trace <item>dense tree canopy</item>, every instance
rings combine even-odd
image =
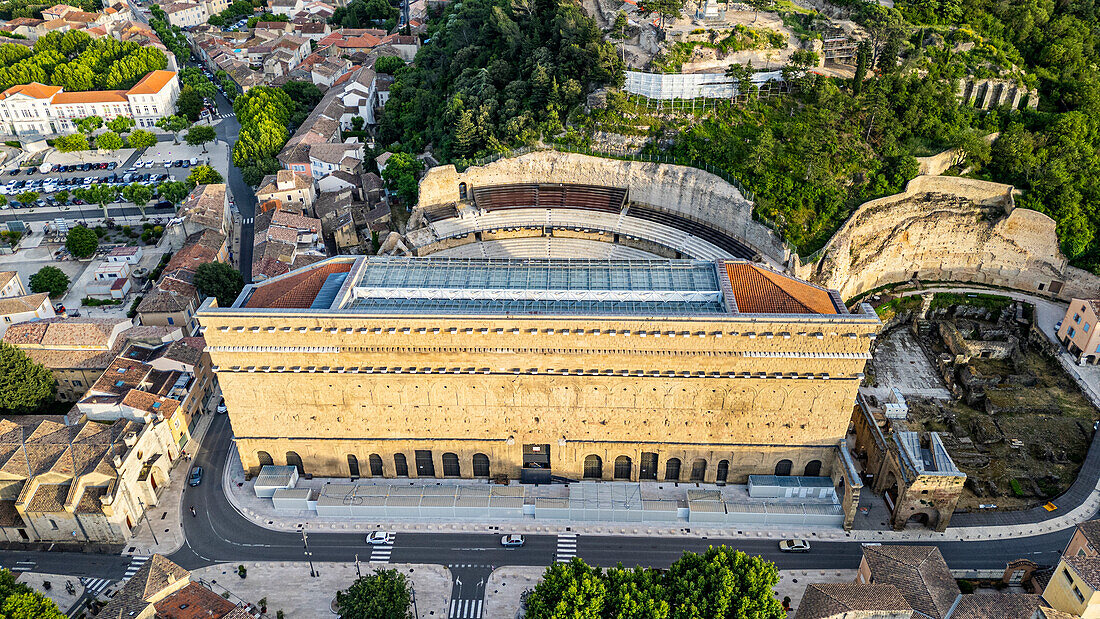
[[[223,179],[222,175],[212,167],[207,165],[193,167],[187,179],[187,183],[193,186],[205,184],[222,183]]]
[[[0,342],[0,414],[25,414],[35,411],[39,406],[52,400],[55,392],[55,381],[51,372],[42,366],[33,362],[21,349],[4,342]],[[0,596],[10,592],[6,588],[5,575],[11,576],[5,569],[0,575]],[[4,605],[6,601],[0,604],[0,613],[5,612]]]
[[[43,267],[29,277],[29,285],[32,292],[37,293],[46,292],[53,298],[60,298],[66,291],[70,283],[70,279],[62,270],[57,267],[48,265]]]
[[[241,127],[238,139],[233,148],[233,162],[241,170],[244,180],[253,185],[258,184],[264,175],[280,168],[275,158],[290,137],[289,124],[297,106],[284,89],[261,86],[237,97],[234,101],[234,110]]]
[[[400,142],[409,152],[417,152],[430,142],[443,157],[475,157],[486,152],[496,152],[561,133],[567,114],[582,102],[593,85],[622,82],[622,63],[593,20],[586,15],[578,2],[542,0],[515,2],[504,0],[472,0],[448,5],[441,19],[430,22],[428,43],[421,47],[415,66],[398,72],[383,119],[382,136],[384,143]]]
[[[213,296],[217,298],[219,306],[224,307],[230,306],[243,289],[244,283],[241,273],[230,265],[222,262],[213,262],[199,265],[195,272],[194,283],[197,289],[205,296]]]
[[[167,59],[162,52],[152,47],[143,47],[133,42],[122,42],[110,37],[95,39],[81,31],[51,32],[38,39],[32,48],[11,44],[0,45],[0,90],[14,85],[36,82],[60,86],[69,91],[129,89],[150,71],[167,68]]]
[[[359,578],[345,591],[337,591],[336,601],[341,619],[405,619],[411,616],[411,596],[410,585],[405,575],[393,569],[387,570],[378,569],[373,574]]]
[[[549,619],[563,617],[590,619],[749,619],[784,619],[787,615],[773,593],[779,578],[774,563],[722,546],[710,548],[705,554],[686,553],[665,572],[638,568],[629,571],[621,566],[605,571],[590,567],[577,558],[566,564],[556,564],[547,569],[542,580],[525,600],[525,616],[531,619]]]
[[[84,226],[77,226],[69,230],[65,245],[67,250],[74,256],[78,258],[86,258],[91,256],[95,252],[99,245],[99,241],[98,237],[94,231]],[[83,191],[78,188],[77,192]]]

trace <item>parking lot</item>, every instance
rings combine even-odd
[[[103,185],[119,188],[132,184],[139,184],[154,188],[161,183],[186,180],[190,167],[202,163],[198,157],[171,160],[155,158],[130,157],[133,161],[127,166],[128,161],[60,164],[45,164],[40,167],[9,167],[0,172],[0,194],[7,196],[8,202],[0,206],[3,210],[42,207],[63,207],[84,205],[84,201],[72,195],[75,189]],[[39,194],[35,203],[23,204],[17,197],[30,190]],[[126,203],[122,196],[117,196],[113,203]],[[68,192],[59,198],[57,193],[62,191]]]

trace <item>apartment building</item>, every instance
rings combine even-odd
[[[108,121],[118,116],[133,118],[138,127],[152,127],[161,118],[175,113],[175,103],[180,91],[180,85],[175,71],[158,70],[148,74],[129,90],[66,92],[60,87],[35,83],[12,86],[0,94],[0,119],[5,129],[16,135],[69,134],[77,130],[73,120],[89,116],[98,116]]]
[[[1100,363],[1100,299],[1075,299],[1071,301],[1057,333],[1058,338],[1072,355],[1077,358],[1079,363],[1096,365]]]

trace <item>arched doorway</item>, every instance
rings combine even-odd
[[[350,476],[353,478],[358,478],[360,474],[359,464],[356,456],[352,454],[348,454],[347,459]]]
[[[442,455],[442,464],[444,477],[460,477],[460,466],[458,457],[455,453],[447,452]]]
[[[371,454],[369,457],[369,464],[372,477],[381,477],[384,475],[382,458],[377,454]]]
[[[918,512],[909,516],[905,524],[905,528],[928,528],[932,523],[932,519],[928,513],[924,512]]]
[[[467,185],[464,181],[459,184],[459,200],[468,200],[468,192]]]
[[[405,455],[401,453],[394,454],[395,474],[398,477],[408,477],[409,475],[408,463]]]
[[[707,460],[700,458],[698,458],[693,461],[690,480],[694,482],[701,482],[704,480],[707,467]]]
[[[304,466],[301,457],[295,452],[289,451],[285,454],[287,466],[294,466],[297,468],[299,475],[305,475]]]
[[[793,468],[793,462],[788,459],[782,459],[775,466],[774,475],[779,476],[790,476]]]
[[[650,452],[642,452],[641,457],[639,471],[639,479],[657,480],[658,458],[656,453]]]
[[[681,461],[677,458],[671,458],[666,461],[665,481],[679,481],[680,475]]]
[[[264,451],[257,451],[257,459],[261,467],[264,466],[274,465],[273,459],[268,452]]]
[[[631,475],[632,462],[630,457],[624,455],[617,457],[614,463],[614,479],[623,480],[629,480]]]
[[[727,482],[728,478],[729,468],[729,460],[722,460],[717,464],[716,483],[723,483]]]
[[[486,478],[490,476],[490,463],[489,458],[486,454],[478,453],[473,455],[473,476]]]
[[[583,478],[588,479],[602,479],[602,460],[598,455],[592,454],[585,457],[584,465]]]
[[[819,460],[811,460],[806,466],[804,472],[804,476],[820,476],[821,474],[822,462]]]

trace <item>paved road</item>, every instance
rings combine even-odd
[[[253,189],[243,180],[240,170],[234,164],[230,153],[227,182],[242,220],[240,235],[240,253],[238,257],[241,273],[246,284],[252,282],[252,262],[256,200]],[[241,127],[234,114],[232,104],[219,92],[215,97],[218,113],[223,117],[216,127],[218,139],[229,144],[231,149],[236,142]]]
[[[226,500],[220,486],[228,448],[232,445],[228,416],[219,415],[212,423],[202,450],[195,459],[206,470],[204,485],[186,490],[185,505],[197,505],[200,516],[184,520],[187,544],[171,558],[189,569],[214,562],[243,560],[304,561],[302,535],[266,530],[241,517]],[[813,542],[813,551],[806,554],[780,554],[775,541],[743,537],[713,538],[581,536],[576,539],[576,555],[594,565],[609,566],[617,564],[667,567],[685,551],[701,551],[714,544],[724,544],[767,557],[782,568],[855,568],[859,563],[861,544],[850,542]],[[556,535],[530,535],[524,549],[508,550],[499,547],[499,533],[426,534],[398,533],[388,561],[398,563],[428,563],[472,567],[456,569],[475,575],[495,565],[550,565],[556,558],[559,547]],[[1023,556],[1039,563],[1054,563],[1070,535],[1070,530],[1046,535],[1002,541],[937,543],[951,567],[973,569],[1003,568],[1006,562]],[[309,547],[316,561],[337,561],[368,560],[373,549],[364,543],[363,534],[325,533],[309,533]]]

